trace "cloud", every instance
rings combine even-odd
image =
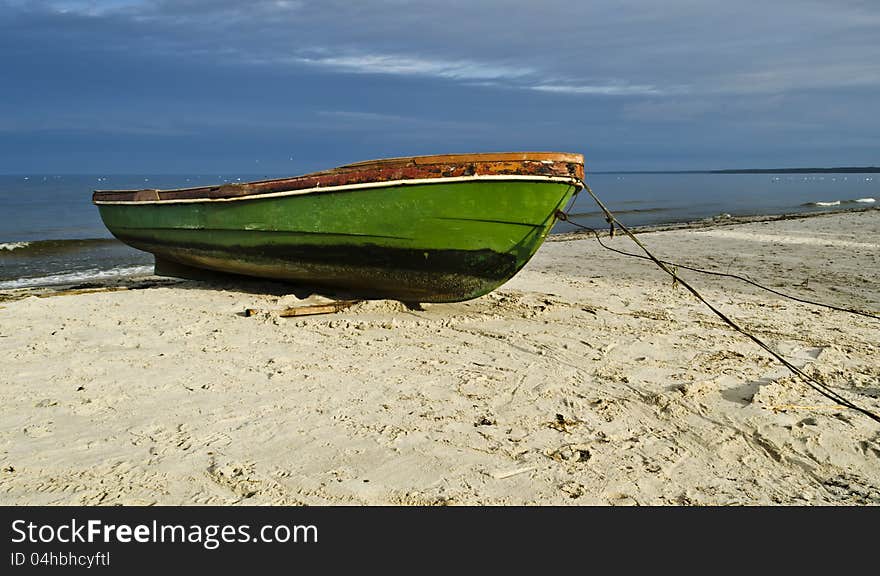
[[[871,0],[841,0],[832,4],[815,0],[743,1],[732,3],[667,0],[660,5],[652,0],[597,0],[579,5],[559,0],[518,5],[514,11],[504,0],[451,0],[444,4],[398,0],[368,0],[356,3],[333,0],[68,0],[0,0],[7,13],[33,15],[30,37],[64,38],[71,46],[197,59],[210,66],[219,63],[257,64],[282,71],[303,68],[330,73],[441,79],[464,86],[519,90],[580,97],[669,97],[682,94],[725,95],[773,94],[796,91],[880,87],[880,43],[876,42],[876,30],[880,23],[880,4]]]
[[[10,4],[19,8],[30,5],[31,8],[41,9],[62,14],[73,14],[91,17],[97,17],[120,11],[125,11],[133,8],[145,6],[149,0],[13,0]]]
[[[628,96],[636,95],[641,96],[649,95],[654,96],[666,93],[667,91],[651,85],[636,85],[621,83],[601,85],[602,84],[581,85],[559,84],[541,84],[529,87],[530,89],[543,92],[576,95]]]
[[[0,64],[6,81],[0,97],[0,125],[10,129],[61,127],[149,133],[185,129],[227,142],[243,137],[312,142],[325,137],[324,154],[341,154],[358,144],[368,151],[377,145],[406,152],[414,135],[425,139],[425,147],[457,148],[468,127],[480,122],[467,147],[590,147],[593,157],[608,158],[648,141],[641,154],[652,154],[675,124],[680,147],[698,154],[759,153],[807,138],[827,148],[828,158],[840,156],[833,142],[869,142],[877,130],[876,94],[880,87],[879,1],[873,0],[742,0],[735,2],[684,0],[617,0],[514,2],[507,0],[361,0],[0,0]]]
[[[355,74],[372,74],[432,78],[461,81],[470,86],[509,88],[559,94],[587,96],[656,96],[687,91],[682,87],[670,87],[662,88],[651,85],[632,84],[617,80],[602,84],[579,84],[555,83],[552,78],[545,77],[541,70],[528,66],[517,66],[501,62],[470,60],[452,60],[395,54],[360,53],[350,52],[334,53],[327,47],[309,49],[313,56],[294,56],[272,55],[251,59],[252,64],[273,65],[282,63],[306,66],[332,72]]]
[[[345,54],[314,57],[297,57],[290,60],[298,63],[342,72],[368,74],[382,74],[432,77],[459,80],[484,80],[515,79],[536,74],[535,71],[527,67],[514,67],[496,63],[467,60],[447,60],[387,54],[363,53],[361,54]]]
[[[638,82],[617,81],[600,73],[588,75],[600,79],[595,85],[577,81],[590,68],[573,67],[567,84],[558,83],[557,56],[536,51],[524,57],[519,37],[510,38],[512,56],[499,55],[498,45],[483,48],[486,38],[498,33],[511,16],[505,11],[488,20],[482,12],[490,11],[493,1],[455,7],[456,25],[448,29],[443,26],[420,30],[421,23],[442,21],[446,13],[419,3],[381,1],[346,7],[350,20],[358,22],[351,34],[336,16],[340,7],[330,3],[308,3],[298,0],[255,0],[246,4],[235,0],[38,0],[32,4],[15,3],[25,14],[42,15],[53,27],[79,33],[79,38],[68,37],[72,43],[107,50],[145,51],[166,57],[210,60],[292,70],[301,67],[337,74],[381,75],[445,80],[465,85],[587,96],[594,95],[614,96],[667,93],[667,89]],[[368,30],[392,27],[391,43]],[[466,36],[446,30],[468,29],[482,28],[484,33]],[[100,27],[100,43],[87,37]],[[467,10],[479,10],[468,18]],[[399,49],[384,49],[396,43]],[[414,30],[427,33],[416,37]],[[537,24],[547,24],[539,17]]]
[[[655,96],[682,91],[680,87],[661,88],[651,85],[631,84],[619,81],[603,84],[576,84],[554,83],[548,78],[543,78],[540,70],[527,66],[516,66],[495,62],[468,60],[446,60],[390,54],[365,54],[349,53],[345,54],[306,57],[280,58],[289,62],[346,73],[428,77],[466,81],[470,84],[491,87],[503,87],[530,90],[541,92],[572,95],[622,96],[645,95]],[[326,53],[328,48],[316,49]]]
[[[506,63],[471,60],[450,60],[394,54],[357,53],[353,52],[334,54],[327,48],[315,48],[311,51],[323,54],[319,56],[271,56],[254,61],[264,64],[274,64],[280,62],[299,64],[334,72],[361,74],[376,74],[433,78],[462,81],[471,86],[510,88],[557,94],[583,96],[657,96],[687,91],[685,87],[669,87],[661,88],[653,85],[633,84],[616,80],[607,83],[587,84],[555,83],[552,78],[545,77],[541,70],[528,66],[516,66]]]

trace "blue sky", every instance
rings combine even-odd
[[[636,0],[565,2],[363,0],[359,2],[292,0],[0,0],[0,173],[219,173],[294,174],[370,158],[467,151],[550,150],[582,152],[591,170],[687,169],[880,164],[880,1],[740,0]]]

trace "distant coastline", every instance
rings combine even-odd
[[[795,168],[779,168],[765,169],[753,168],[710,170],[651,170],[629,171],[588,171],[592,174],[787,174],[846,173],[880,173],[880,167],[871,166],[863,167],[839,167],[823,168],[817,167]]]

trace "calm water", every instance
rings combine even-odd
[[[634,174],[595,174],[586,179],[592,190],[624,224],[638,226],[692,221],[724,214],[735,216],[763,215],[863,208],[878,204],[867,200],[880,201],[880,174]],[[582,215],[580,220],[591,226],[604,227],[605,223],[589,194],[581,193],[569,213]],[[557,231],[568,228],[562,222]]]
[[[153,256],[127,247],[112,239],[91,202],[91,191],[95,189],[152,188],[169,188],[261,179],[266,175],[214,176],[95,176],[24,175],[18,176],[0,176],[0,289],[75,282],[105,277],[150,272]],[[689,221],[712,217],[724,213],[736,216],[821,211],[875,206],[880,199],[880,174],[596,174],[588,175],[587,182],[608,207],[627,225],[635,226]],[[605,223],[589,196],[584,193],[577,198],[570,212],[580,222],[593,227],[604,227]],[[567,223],[559,223],[553,231],[562,232],[572,228]]]

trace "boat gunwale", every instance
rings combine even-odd
[[[498,153],[459,153],[388,158],[363,161],[344,165],[326,172],[351,168],[361,168],[375,166],[416,165],[420,166],[447,163],[489,162],[514,161],[542,161],[565,162],[583,164],[584,160],[583,155],[578,153],[554,152],[500,152]]]
[[[505,153],[455,154],[382,159],[349,164],[329,170],[292,177],[249,182],[171,189],[95,190],[92,199],[95,204],[129,204],[242,199],[273,196],[280,193],[287,195],[294,192],[311,193],[318,191],[352,189],[375,186],[389,186],[418,181],[434,180],[451,181],[458,177],[522,177],[543,179],[557,177],[572,179],[584,179],[584,162],[582,154],[547,152],[509,152]]]
[[[93,203],[98,206],[109,205],[125,205],[129,206],[146,205],[183,204],[213,202],[228,202],[254,200],[305,195],[319,193],[327,193],[406,186],[473,182],[478,181],[515,181],[552,182],[571,185],[576,187],[580,185],[581,179],[575,176],[550,176],[507,174],[503,175],[482,175],[477,174],[469,176],[443,177],[368,182],[331,186],[317,186],[306,189],[297,189],[224,197],[170,198],[164,199],[159,198],[153,199],[123,200],[98,200],[93,198]],[[132,190],[131,193],[158,192],[160,190]]]

